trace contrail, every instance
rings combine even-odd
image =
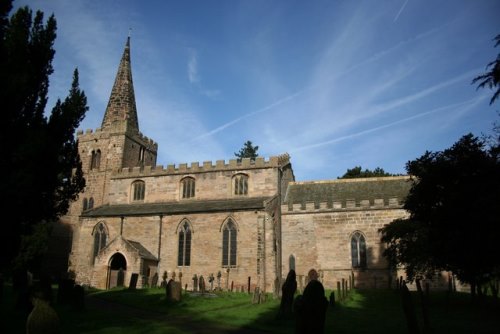
[[[406,0],[395,17],[393,21],[394,22],[396,22],[400,15],[403,11],[407,4],[409,0]]]
[[[457,103],[441,107],[425,112],[402,119],[373,128],[361,131],[356,133],[350,134],[329,140],[322,142],[312,144],[303,146],[295,149],[288,150],[289,154],[290,153],[298,152],[314,148],[331,144],[357,137],[391,127],[395,125],[403,123],[419,118],[445,110],[450,108],[454,108],[467,105],[471,106],[485,99],[486,95],[480,97]]]

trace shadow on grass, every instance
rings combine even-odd
[[[293,333],[295,320],[291,318],[285,319],[276,319],[280,300],[269,300],[262,304],[251,304],[251,295],[240,293],[219,293],[216,298],[194,297],[184,293],[182,301],[177,303],[167,301],[163,289],[118,290],[89,292],[86,298],[86,309],[82,311],[73,311],[70,306],[55,305],[56,310],[60,316],[63,333],[118,333],[122,334],[137,333]],[[352,292],[349,299],[327,310],[325,333],[407,333],[399,295],[395,290],[361,290]],[[455,294],[449,299],[445,293],[434,292],[430,297],[430,311],[432,332],[475,333],[499,333],[500,321],[496,315],[500,309],[497,304],[472,305],[468,294]],[[21,316],[12,306],[14,301],[12,291],[6,286],[2,303],[2,333],[25,333],[25,317]],[[412,297],[417,307],[417,318],[422,319],[415,293]]]

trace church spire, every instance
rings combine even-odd
[[[124,122],[126,125],[126,130],[135,132],[139,131],[138,121],[133,84],[130,57],[130,36],[129,36],[120,62],[115,80],[103,120],[102,125],[102,129],[111,127],[115,124],[118,125]]]

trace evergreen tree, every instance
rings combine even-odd
[[[490,100],[490,106],[500,95],[500,52],[494,61],[490,62],[486,67],[486,69],[490,68],[490,71],[489,71],[474,78],[472,82],[473,84],[479,81],[478,88],[483,88],[486,86],[493,90],[496,86],[496,90]],[[500,45],[500,34],[493,39],[496,41],[495,46],[496,47]]]
[[[363,171],[361,166],[357,166],[351,169],[348,169],[344,175],[340,177],[337,179],[358,178],[376,177],[387,176],[394,176],[394,174],[392,174],[385,172],[383,168],[378,167],[373,170],[366,169]]]
[[[412,186],[403,206],[410,213],[409,218],[397,220],[381,229],[383,241],[389,245],[384,253],[393,264],[404,265],[409,276],[433,274],[437,270],[452,270],[462,282],[470,283],[472,289],[490,280],[494,274],[500,272],[500,262],[497,249],[498,223],[500,215],[500,162],[498,150],[486,149],[483,141],[470,134],[464,136],[450,148],[440,152],[427,152],[419,158],[407,163],[406,168],[409,174],[413,176]]]
[[[43,13],[38,10],[34,16],[32,10],[27,7],[20,8],[8,19],[8,14],[12,7],[10,2],[2,1],[0,8],[0,102],[2,106],[0,114],[0,123],[4,127],[0,133],[0,172],[3,178],[0,187],[2,212],[12,218],[3,222],[4,238],[1,249],[0,270],[10,266],[14,258],[23,259],[19,264],[24,265],[37,262],[36,257],[19,254],[22,240],[31,240],[28,244],[34,244],[30,237],[49,233],[48,228],[40,228],[39,224],[48,224],[67,212],[70,202],[75,199],[85,186],[77,144],[74,135],[88,108],[85,93],[79,89],[78,71],[75,70],[71,88],[66,99],[57,102],[47,118],[45,114],[49,84],[49,76],[53,71],[52,62],[55,52],[53,46],[56,36],[56,20],[52,14],[45,23]],[[31,247],[28,253],[40,255]],[[45,241],[37,249],[42,250],[46,245]],[[42,235],[39,240],[46,240]]]
[[[259,146],[253,146],[252,142],[248,140],[244,144],[243,149],[242,147],[238,153],[234,153],[240,162],[242,158],[250,158],[251,160],[255,160],[255,159],[258,155],[257,150],[258,152]]]

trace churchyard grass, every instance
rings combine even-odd
[[[267,301],[261,304],[252,304],[252,296],[244,293],[218,293],[216,298],[210,298],[185,294],[180,302],[167,302],[163,289],[143,289],[133,290],[115,289],[110,291],[91,291],[87,297],[86,309],[82,311],[73,311],[70,306],[54,306],[61,319],[63,333],[89,333],[94,334],[115,333],[119,334],[138,333],[198,333],[202,328],[204,333],[212,332],[216,333],[240,328],[249,331],[275,333],[293,333],[294,319],[276,319],[280,300],[274,300],[270,294]],[[327,310],[325,333],[407,333],[406,326],[399,295],[395,290],[361,290],[352,291],[348,299]],[[473,304],[468,294],[455,293],[449,299],[445,293],[433,292],[430,296],[430,322],[434,332],[473,333],[500,333],[499,305],[491,302]],[[2,306],[2,322],[1,333],[25,333],[24,320],[12,306],[14,301],[11,289],[8,285],[4,287]],[[421,315],[417,295],[412,292],[412,298],[415,304],[418,318],[421,323]]]

